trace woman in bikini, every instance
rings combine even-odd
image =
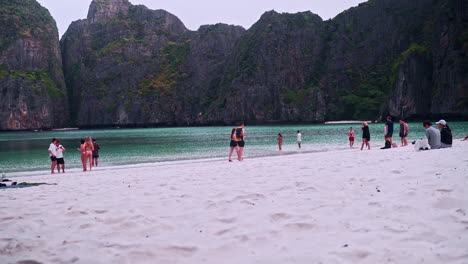
[[[83,171],[84,171],[88,170],[86,168],[86,157],[85,144],[85,140],[83,139],[81,139],[81,143],[79,148],[76,149],[80,152],[81,161],[83,166]]]
[[[229,162],[232,162],[232,159],[231,159],[233,151],[236,150],[237,155],[239,150],[238,147],[236,134],[236,130],[234,127],[231,132],[231,135],[230,140],[231,138],[230,145]]]
[[[348,135],[350,144],[350,148],[352,148],[353,147],[355,138],[354,139],[355,135],[354,131],[352,127],[351,126],[348,132]]]
[[[89,159],[89,164],[90,172],[92,169],[92,153],[94,150],[94,145],[93,145],[91,137],[87,137],[86,139],[85,146],[85,165],[86,167],[86,163]]]

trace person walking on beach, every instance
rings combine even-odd
[[[92,162],[93,166],[97,167],[98,165],[99,154],[100,146],[97,142],[96,144],[96,139],[93,139],[93,145],[94,149],[92,155]]]
[[[437,122],[436,123],[440,129],[441,139],[441,148],[448,148],[452,147],[452,142],[453,140],[451,130],[445,120],[439,120],[441,121]]]
[[[53,138],[49,147],[48,151],[50,156],[51,162],[51,174],[54,174],[54,171],[57,164],[56,153],[56,143],[57,139],[55,138]]]
[[[282,151],[283,139],[283,137],[281,133],[279,133],[277,138],[279,149],[279,151]]]
[[[425,134],[428,141],[429,146],[430,144],[431,149],[439,149],[441,146],[441,135],[439,130],[433,127],[431,122],[427,121],[423,123],[423,125],[426,130]]]
[[[80,156],[83,168],[83,171],[87,171],[86,160],[86,156],[85,143],[85,139],[81,139],[80,142],[80,147],[76,149],[80,152]]]
[[[407,124],[404,120],[400,120],[399,122],[400,124],[400,128],[399,135],[401,139],[401,146],[406,146],[408,145],[406,137],[409,135],[409,129]]]
[[[370,132],[367,121],[362,123],[362,128],[361,128],[363,133],[362,136],[362,143],[361,150],[363,150],[364,146],[364,145],[368,147],[369,151],[370,149]]]
[[[392,117],[390,116],[388,116],[386,120],[387,120],[385,124],[384,135],[385,141],[390,141],[390,143],[393,143],[392,140],[393,133],[394,129],[394,125],[392,121]]]
[[[85,144],[85,148],[86,162],[89,161],[89,169],[91,172],[92,168],[92,155],[94,150],[94,146],[90,137],[87,137],[86,140]]]
[[[62,172],[65,173],[65,164],[64,160],[63,151],[66,151],[66,149],[61,145],[59,140],[57,140],[56,143],[56,151],[57,169],[58,173],[60,173],[60,167],[62,167]]]
[[[244,137],[246,134],[243,121],[238,125],[240,126],[236,128],[236,140],[239,148],[238,153],[238,160],[241,161],[243,160],[243,152],[245,145]]]
[[[232,162],[232,159],[231,159],[234,149],[239,157],[239,151],[236,134],[236,128],[233,128],[231,132],[230,141],[230,151],[228,161],[231,162]]]
[[[302,135],[300,131],[298,129],[297,134],[297,141],[298,147],[300,150],[301,146],[302,140]]]
[[[349,132],[348,130],[348,135],[350,144],[350,148],[353,148],[355,138],[355,134],[353,128],[354,127],[350,127]]]

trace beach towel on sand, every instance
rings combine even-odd
[[[44,185],[58,185],[56,184],[40,183],[19,183],[21,184],[7,186],[5,187],[0,187],[0,190],[5,189],[21,188],[37,186]]]

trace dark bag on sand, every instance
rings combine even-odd
[[[236,135],[237,139],[243,139],[242,130],[242,128],[236,128]]]
[[[385,142],[385,146],[382,148],[380,149],[387,149],[391,148],[391,144],[389,140],[388,140],[386,141]]]

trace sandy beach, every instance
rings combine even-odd
[[[18,189],[0,190],[0,263],[17,263],[28,260],[37,261],[29,263],[228,263],[373,263],[468,263],[468,143],[456,140],[452,149],[417,152],[411,147],[382,150],[375,148],[370,151],[349,150],[247,159],[243,162],[211,161],[178,164],[160,163],[140,167],[100,168],[90,173],[77,172],[13,178],[19,182],[44,182],[58,184]]]

